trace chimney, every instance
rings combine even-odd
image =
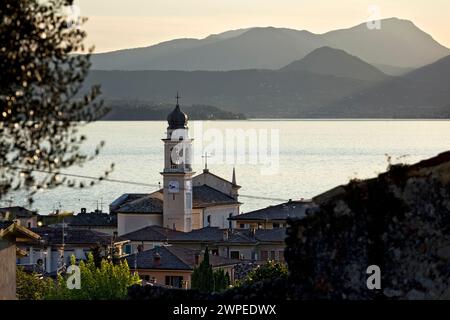
[[[84,214],[87,212],[86,208],[81,208],[81,213]]]
[[[153,262],[155,266],[159,266],[161,261],[161,257],[159,253],[157,251],[155,254],[154,252],[153,258]]]

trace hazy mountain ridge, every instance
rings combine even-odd
[[[228,31],[220,34],[209,36],[203,39],[176,39],[148,47],[115,51],[110,53],[96,54],[92,56],[92,69],[105,70],[176,70],[191,71],[196,70],[223,71],[247,69],[278,69],[294,61],[302,58],[314,50],[326,46],[343,50],[369,63],[403,68],[418,67],[428,64],[450,54],[450,50],[441,45],[430,36],[415,26],[412,22],[395,18],[381,20],[381,30],[370,30],[364,23],[351,28],[332,31],[322,34],[315,34],[308,31],[269,27],[261,27]]]
[[[415,117],[420,118],[450,118],[450,81],[450,55],[441,59],[436,62],[413,71],[401,77],[393,77],[370,88],[365,89],[356,95],[352,96],[347,96],[323,108],[322,112],[328,113],[332,110],[338,110],[343,117],[379,117],[379,115],[389,115],[390,117],[403,118]]]
[[[300,60],[295,61],[280,69],[282,71],[306,71],[317,74],[328,75],[365,80],[377,81],[385,79],[386,75],[375,67],[367,63],[355,56],[350,55],[342,50],[336,49],[329,47],[322,47],[313,51]]]
[[[92,71],[84,85],[101,84],[105,99],[133,100],[137,99],[165,103],[169,101],[176,90],[180,90],[183,96],[182,103],[186,105],[193,104],[213,105],[223,110],[244,114],[249,117],[300,118],[450,118],[449,106],[450,100],[450,55],[434,63],[399,77],[387,77],[378,81],[357,79],[332,75],[318,74],[303,70],[298,71],[286,70],[244,70],[220,72],[208,71]]]

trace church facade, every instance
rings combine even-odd
[[[167,117],[168,126],[166,136],[162,139],[164,146],[164,166],[162,171],[163,181],[161,189],[151,193],[125,193],[110,204],[110,213],[117,214],[118,224],[118,234],[122,235],[152,225],[159,226],[183,232],[187,232],[209,226],[224,229],[233,228],[233,221],[228,219],[239,214],[240,203],[238,199],[238,192],[240,187],[236,182],[236,176],[233,168],[231,182],[210,172],[206,164],[202,173],[195,175],[192,169],[192,145],[193,139],[189,138],[188,119],[186,114],[181,111],[177,97],[177,103],[175,108]]]

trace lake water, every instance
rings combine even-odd
[[[427,121],[303,120],[253,120],[249,121],[215,121],[189,122],[190,128],[201,128],[205,132],[223,133],[226,138],[226,130],[250,129],[256,132],[277,132],[279,136],[279,169],[277,174],[267,174],[262,164],[236,163],[237,182],[243,187],[239,192],[243,195],[276,198],[272,200],[241,197],[243,212],[278,203],[282,200],[306,198],[310,198],[338,185],[346,183],[351,178],[369,178],[385,170],[388,165],[386,155],[390,155],[394,162],[412,163],[435,155],[450,149],[450,121]],[[163,182],[160,173],[163,167],[163,144],[161,140],[164,136],[167,122],[98,122],[82,128],[89,140],[85,150],[91,150],[99,141],[104,140],[106,144],[99,157],[81,168],[73,168],[71,172],[87,175],[98,176],[111,162],[115,163],[115,169],[110,178],[140,183],[147,185],[133,185],[115,182],[104,182],[91,188],[80,190],[64,187],[39,193],[35,198],[34,206],[40,213],[45,214],[59,207],[64,210],[77,211],[82,207],[86,207],[90,210],[102,205],[104,210],[108,210],[108,204],[123,193],[136,192],[151,192],[157,189],[158,182]],[[209,159],[208,167],[213,173],[231,180],[233,163],[218,163],[218,157]],[[203,169],[203,159],[197,154],[193,168],[197,173]],[[19,195],[13,195],[14,205],[25,205],[25,200]]]

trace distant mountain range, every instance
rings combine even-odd
[[[343,29],[320,34],[314,34],[308,31],[269,27],[261,27],[229,31],[202,39],[178,39],[165,42],[149,47],[130,49],[92,55],[92,69],[101,70],[169,70],[191,71],[195,70],[212,71],[223,71],[249,69],[278,69],[294,61],[302,58],[316,49],[327,46],[343,50],[352,55],[356,56],[388,73],[397,73],[426,65],[450,54],[450,50],[439,44],[432,37],[415,26],[411,21],[394,18],[381,20],[381,29],[370,30],[365,23],[347,29]]]
[[[92,70],[84,85],[101,84],[104,99],[120,101],[116,108],[115,119],[126,118],[128,108],[133,108],[132,101],[138,100],[150,105],[170,104],[175,91],[179,90],[182,95],[182,104],[214,106],[230,114],[231,118],[240,113],[252,118],[416,118],[450,118],[450,50],[442,46],[407,20],[387,19],[382,21],[381,30],[369,30],[365,24],[348,29],[334,31],[321,35],[315,35],[310,32],[275,28],[255,28],[230,31],[199,40],[191,39],[175,40],[146,48],[133,49],[95,55],[93,59],[94,68],[106,70]],[[133,113],[140,112],[144,109],[134,108]]]

